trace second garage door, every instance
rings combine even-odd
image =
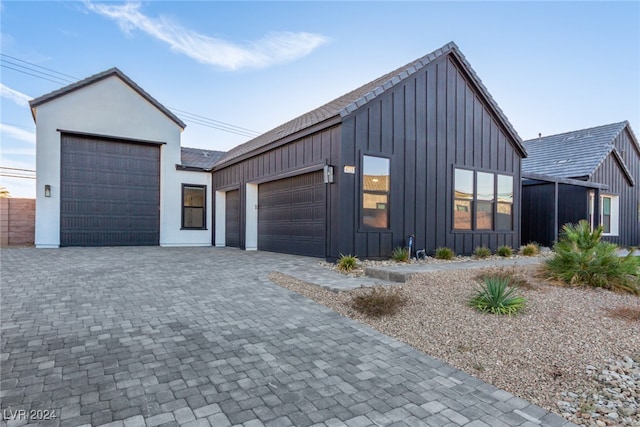
[[[326,205],[325,186],[322,171],[311,173],[261,184],[258,188],[258,249],[262,250],[318,257],[325,257],[326,215]]]

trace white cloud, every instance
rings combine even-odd
[[[4,84],[0,83],[0,96],[4,98],[8,99],[20,106],[28,106],[28,101],[33,98],[29,96],[20,92],[10,88]]]
[[[116,21],[124,33],[130,33],[135,30],[140,30],[155,38],[168,44],[172,50],[188,56],[200,62],[232,70],[243,68],[262,68],[278,63],[287,62],[307,55],[315,49],[329,40],[322,35],[303,32],[271,32],[259,40],[242,45],[228,41],[207,36],[182,27],[163,17],[151,18],[140,13],[140,3],[129,3],[122,5],[99,4],[86,1],[87,8],[92,11]]]
[[[36,136],[34,132],[26,131],[10,125],[2,123],[0,123],[0,132],[8,136],[24,142],[27,142],[32,144],[36,144]]]

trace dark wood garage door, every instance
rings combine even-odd
[[[239,190],[226,191],[225,214],[225,242],[226,246],[235,247],[240,247],[240,207]]]
[[[160,204],[160,149],[158,145],[133,143],[92,137],[62,134],[61,185],[61,246],[108,246],[131,245],[159,245]]]
[[[325,257],[326,206],[325,187],[322,171],[311,173],[266,183],[259,185],[258,190],[258,249],[262,250],[318,257]]]

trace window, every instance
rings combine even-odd
[[[191,185],[183,184],[182,189],[183,200],[182,219],[182,229],[206,229],[206,186],[196,185]]]
[[[497,199],[496,222],[496,230],[513,230],[513,177],[504,175],[498,175],[497,184]]]
[[[363,190],[362,205],[362,222],[364,226],[376,228],[389,228],[389,222],[390,165],[390,159],[370,156],[363,156],[363,181],[362,186]]]
[[[603,228],[603,235],[617,236],[619,232],[619,198],[615,195],[600,195],[600,223]],[[589,218],[592,228],[594,227],[593,215],[594,209],[594,193],[590,191],[589,198]]]
[[[455,168],[454,173],[454,196],[453,229],[458,230],[486,230],[513,231],[513,177],[510,176]]]

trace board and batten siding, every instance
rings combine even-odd
[[[306,168],[316,170],[321,169],[324,164],[339,165],[340,147],[340,124],[321,130],[312,134],[268,150],[251,157],[213,171],[213,182],[214,192],[240,189],[240,247],[244,249],[246,240],[246,183],[262,183],[312,171]],[[340,177],[336,176],[336,184],[327,184],[327,250],[330,254],[338,250],[338,242],[336,237],[338,233],[337,224],[331,220],[330,210],[338,204],[337,183]]]
[[[619,231],[618,236],[604,236],[605,240],[624,246],[640,246],[640,153],[632,140],[627,127],[612,141],[616,148],[623,154],[625,163],[635,182],[635,186],[631,186],[622,171],[619,164],[613,155],[609,155],[596,170],[589,181],[600,183],[605,183],[610,187],[606,190],[602,190],[602,194],[613,194],[619,196]]]
[[[438,247],[449,247],[461,254],[469,254],[478,246],[484,245],[494,250],[502,244],[517,248],[520,243],[520,154],[510,136],[457,60],[449,55],[436,61],[343,118],[340,211],[337,215],[341,224],[340,247],[342,252],[370,258],[387,258],[394,247],[406,245],[407,235],[416,234],[415,248],[432,253]],[[513,232],[469,232],[453,230],[453,181],[454,167],[511,175],[514,183]],[[390,228],[385,230],[364,229],[361,225],[362,155],[380,156],[390,158]],[[350,175],[342,173],[343,165],[356,165],[356,174]]]

